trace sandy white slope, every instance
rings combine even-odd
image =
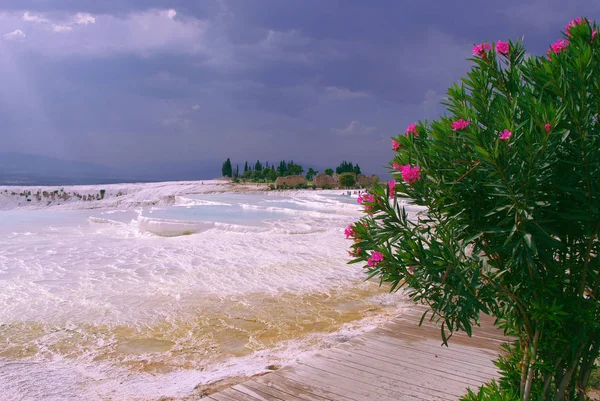
[[[85,209],[108,208],[127,209],[139,206],[173,204],[177,196],[188,194],[197,194],[218,192],[263,190],[267,187],[263,184],[233,184],[229,181],[213,180],[191,181],[144,183],[135,183],[95,185],[55,186],[0,186],[0,210],[4,210],[22,207],[33,209],[58,206],[71,209]],[[104,199],[98,200],[101,190],[105,190]],[[81,200],[91,196],[94,200]],[[41,193],[40,200],[36,196],[37,192]],[[47,197],[42,196],[44,192],[48,193]],[[61,199],[66,192],[66,199]],[[50,196],[56,191],[54,198]]]

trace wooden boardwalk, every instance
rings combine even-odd
[[[507,340],[499,330],[493,327],[493,320],[488,317],[482,318],[482,327],[474,329],[471,339],[462,333],[453,335],[447,347],[442,347],[439,329],[426,323],[418,327],[423,308],[416,306],[386,325],[312,357],[277,371],[252,379],[221,392],[210,395],[205,399],[217,401],[236,401],[279,400],[302,401],[345,400],[363,401],[434,400],[457,400],[466,393],[467,386],[474,389],[486,381],[499,376],[492,362],[500,351],[500,345]]]

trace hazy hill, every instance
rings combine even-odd
[[[211,179],[220,176],[220,165],[216,162],[168,162],[150,163],[131,166],[124,168],[116,168],[97,164],[59,159],[46,156],[18,153],[0,153],[0,185],[49,185],[60,184],[67,185],[80,184],[152,181],[191,180]]]

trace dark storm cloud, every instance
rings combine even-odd
[[[418,1],[307,0],[303,1],[259,0],[212,0],[192,2],[188,0],[0,0],[0,83],[4,91],[0,103],[0,150],[40,153],[95,162],[122,164],[160,160],[224,159],[229,156],[239,160],[292,158],[322,166],[337,163],[342,159],[356,160],[368,169],[379,169],[390,159],[389,138],[417,119],[434,118],[444,110],[438,105],[448,86],[467,72],[472,43],[524,37],[529,52],[542,54],[570,19],[583,15],[595,20],[600,14],[597,2],[556,0],[487,2],[464,0],[460,2]]]

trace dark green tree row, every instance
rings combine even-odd
[[[336,173],[339,174],[346,173],[350,173],[361,174],[361,170],[358,164],[358,162],[355,166],[352,162],[342,161],[338,167],[336,169]]]
[[[269,162],[261,163],[259,159],[253,165],[246,160],[241,174],[238,164],[234,169],[229,157],[222,165],[222,175],[225,177],[249,179],[256,181],[275,181],[278,176],[302,175],[305,171],[302,165],[289,161],[282,160],[276,165],[269,165]],[[338,174],[348,172],[360,174],[361,172],[359,165],[344,161],[334,171]],[[305,178],[310,181],[320,172],[310,167],[309,167],[305,174]],[[330,167],[324,170],[325,174],[332,176],[334,172]]]

